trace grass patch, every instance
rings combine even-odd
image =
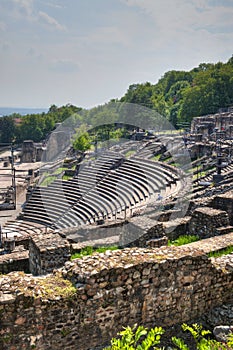
[[[125,157],[127,158],[133,155],[134,153],[135,155],[135,150],[130,150],[126,152]]]
[[[229,246],[226,248],[221,250],[208,253],[208,257],[213,257],[215,258],[220,257],[224,255],[227,255],[233,253],[233,246],[231,246],[233,245]]]
[[[202,177],[206,176],[207,172],[206,171],[202,171],[197,174],[194,174],[193,176],[193,180],[196,180],[201,178]]]
[[[163,162],[168,162],[172,160],[172,156],[168,156],[167,158],[162,159]],[[160,159],[161,160],[161,159]]]
[[[71,255],[71,260],[79,258],[82,258],[83,256],[87,256],[91,255],[96,252],[101,253],[102,253],[108,250],[115,250],[120,249],[116,246],[100,247],[96,248],[89,246],[88,246],[84,248],[79,252],[75,253]]]
[[[43,185],[45,187],[52,183],[56,178],[53,176],[48,176],[41,182],[40,186],[42,187]]]
[[[150,159],[156,161],[157,161],[161,160],[160,159],[161,154],[159,154],[154,156]]]
[[[67,169],[68,168],[61,167],[59,168],[58,168],[52,173],[55,175],[61,174],[61,173]]]
[[[68,180],[74,177],[70,175],[63,175],[62,178],[62,180]]]
[[[180,246],[194,242],[198,241],[199,240],[199,236],[195,235],[185,235],[178,237],[176,240],[172,241],[169,240],[168,243],[169,246]]]

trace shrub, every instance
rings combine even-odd
[[[163,350],[166,348],[157,347],[160,343],[161,335],[163,335],[165,331],[162,327],[156,327],[149,330],[143,326],[139,326],[135,325],[133,328],[129,327],[124,328],[124,330],[119,333],[118,332],[119,338],[112,338],[110,346],[103,350]],[[188,331],[192,335],[193,341],[197,350],[229,350],[233,349],[233,335],[229,336],[229,341],[225,344],[221,343],[213,339],[207,338],[205,337],[211,333],[211,332],[202,328],[202,325],[194,324],[191,326],[183,323],[182,328],[183,331]],[[170,350],[190,350],[189,346],[185,343],[183,339],[175,337],[172,337],[171,340],[175,347],[169,347]]]

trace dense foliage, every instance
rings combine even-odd
[[[68,105],[59,107],[52,105],[47,113],[35,114],[30,114],[23,116],[15,113],[9,116],[4,116],[0,118],[0,143],[9,143],[11,142],[20,143],[24,140],[33,140],[34,142],[38,142],[47,138],[51,131],[55,128],[56,124],[62,122],[71,116],[75,115],[75,116],[79,117],[79,113],[83,110],[80,108],[72,105]]]
[[[124,118],[125,113],[132,114],[132,120],[134,125],[139,125],[143,119],[149,118],[148,113],[145,109],[130,109],[130,113],[122,106],[125,102],[149,108],[167,118],[174,126],[183,126],[190,123],[193,117],[217,112],[220,108],[224,108],[233,105],[233,56],[225,63],[203,63],[189,72],[172,70],[165,73],[157,83],[153,85],[149,82],[130,85],[125,95],[119,100],[115,99],[104,105],[87,110],[69,104],[65,106],[59,107],[52,105],[47,113],[35,114],[31,114],[24,116],[15,113],[10,116],[4,116],[0,118],[0,143],[5,143],[12,142],[21,143],[23,140],[30,139],[36,142],[46,139],[57,124],[62,122],[70,117],[93,127],[100,125],[112,123],[119,119],[119,115]],[[81,148],[88,149],[88,134],[78,140],[81,142]]]
[[[202,63],[197,67],[188,72],[184,71],[176,71],[174,70],[166,72],[162,78],[154,85],[148,82],[141,84],[136,84],[130,85],[125,95],[121,98],[121,102],[130,102],[140,104],[156,110],[171,121],[175,125],[185,123],[190,123],[193,117],[217,112],[219,108],[227,107],[233,104],[233,57],[226,63],[219,62],[215,64],[209,63]]]

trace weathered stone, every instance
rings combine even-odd
[[[233,333],[233,326],[227,326],[219,325],[221,326],[216,326],[213,331],[213,333],[218,342],[227,342],[228,338],[229,335]]]
[[[57,234],[52,233],[50,234],[37,234],[32,236],[30,240],[29,247],[29,265],[31,273],[35,275],[41,275],[45,274],[50,273],[56,268],[62,267],[70,258],[70,245],[66,239],[61,238],[61,236]],[[67,266],[71,266],[73,265],[68,263]]]

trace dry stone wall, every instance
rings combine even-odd
[[[125,325],[143,324],[148,327],[157,325],[164,326],[170,326],[176,323],[186,322],[199,316],[212,308],[232,300],[233,272],[227,265],[215,264],[200,250],[183,247],[164,247],[151,249],[134,248],[115,251],[109,251],[69,262],[59,271],[60,277],[53,275],[42,277],[24,276],[19,273],[11,273],[5,276],[0,276],[0,297],[1,329],[0,347],[4,350],[32,349],[53,350],[67,349],[72,350],[86,350],[106,343]]]

